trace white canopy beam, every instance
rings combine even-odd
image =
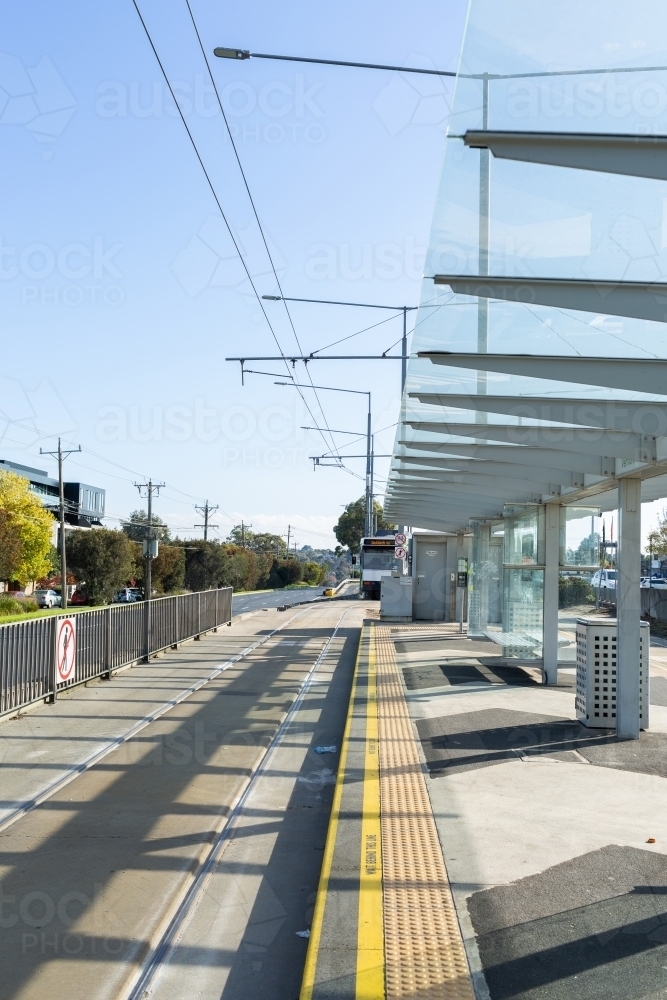
[[[417,390],[407,395],[430,405],[439,407],[495,413],[516,417],[607,429],[619,432],[630,432],[660,436],[667,436],[667,403],[657,402],[641,402],[625,400],[597,400],[592,398],[484,395],[449,393],[436,393],[426,390]]]
[[[526,278],[495,276],[470,276],[438,274],[433,278],[435,285],[448,285],[454,293],[482,298],[504,300],[520,304],[548,306],[600,314],[622,316],[667,323],[667,283],[650,282],[547,278]]]
[[[539,355],[490,353],[486,354],[440,351],[418,352],[418,358],[428,358],[432,363],[481,371],[489,371],[514,375],[623,389],[630,391],[667,395],[667,360],[651,358],[622,358],[566,357]]]
[[[663,180],[667,180],[667,136],[640,135],[495,131],[489,130],[468,130],[464,137],[465,145],[472,148],[488,148],[494,157],[535,163]]]
[[[462,459],[466,457],[480,463],[492,462],[538,468],[557,469],[572,472],[589,473],[603,477],[614,476],[616,471],[615,460],[610,457],[582,455],[563,450],[534,448],[525,446],[440,442],[434,443],[413,442],[408,448],[448,456],[458,456]]]
[[[604,455],[644,462],[655,461],[657,457],[655,436],[615,432],[602,429],[589,430],[578,426],[559,426],[547,427],[532,425],[458,423],[454,420],[439,423],[435,422],[407,420],[405,424],[415,430],[444,436],[449,435],[466,438],[480,438],[487,441],[577,452],[581,454]],[[399,443],[411,448],[418,447],[421,442],[405,440]]]
[[[528,465],[506,465],[502,462],[485,462],[475,461],[467,462],[456,459],[427,457],[416,455],[405,455],[396,459],[405,465],[407,470],[422,467],[428,469],[440,469],[456,474],[471,476],[481,485],[482,481],[492,484],[498,482],[510,486],[518,480],[528,480],[536,485],[544,486],[556,483],[560,486],[579,487],[584,486],[584,472],[574,473],[559,469],[545,469]],[[549,492],[543,488],[542,493]],[[396,469],[399,473],[404,470]]]

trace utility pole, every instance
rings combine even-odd
[[[40,448],[40,454],[56,456],[58,461],[59,497],[60,547],[61,581],[61,608],[66,609],[68,605],[67,594],[66,571],[65,510],[63,472],[63,460],[73,453],[81,452],[81,445],[74,449],[63,451],[60,438],[58,438],[58,451],[45,451]]]
[[[246,547],[245,534],[246,529],[252,528],[252,524],[247,524],[242,520],[240,525],[233,526],[236,528],[240,527],[241,531],[242,547],[244,548]],[[217,506],[215,509],[217,510]]]
[[[204,524],[198,524],[193,527],[198,528],[204,528],[204,541],[208,541],[208,528],[218,528],[218,525],[209,524],[209,517],[219,509],[218,505],[210,506],[208,500],[206,500],[203,506],[194,505],[196,511],[202,514],[204,520]]]
[[[159,494],[160,489],[165,487],[165,483],[154,483],[150,479],[146,484],[134,483],[142,497],[145,495],[147,499],[147,519],[145,545],[145,570],[144,591],[145,613],[144,623],[145,629],[145,643],[146,659],[148,660],[150,653],[150,603],[152,596],[152,569],[151,564],[153,556],[152,545],[152,529],[153,525],[152,518],[153,514],[152,507],[154,493]],[[146,490],[144,495],[141,490]]]
[[[372,526],[373,509],[372,492],[372,445],[371,422],[371,394],[368,392],[369,402],[367,421],[367,449],[366,472],[366,497],[365,536],[369,536],[373,535]]]
[[[291,525],[288,524],[287,541],[287,554],[289,557],[290,541],[291,529]]]

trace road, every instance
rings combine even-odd
[[[265,607],[270,608],[304,602],[323,595],[324,586],[305,588],[290,590],[281,590],[242,594],[233,597],[233,615],[237,615],[245,612],[257,610]],[[350,586],[343,591],[351,594]]]

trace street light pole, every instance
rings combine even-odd
[[[366,462],[365,514],[365,531],[368,536],[372,530],[372,499],[370,495],[371,488],[372,468],[371,448],[372,450],[371,432],[372,418],[371,391],[354,390],[336,387],[329,387],[291,382],[277,381],[276,385],[327,391],[343,392],[368,396],[368,408],[366,438],[367,439]]]
[[[314,64],[339,66],[355,68],[360,68],[446,77],[456,77],[456,72],[433,69],[382,64],[372,64],[353,61],[348,61],[257,53],[237,48],[215,47],[214,52],[215,57],[236,60],[246,60],[253,58],[309,63]]]
[[[64,484],[63,477],[63,459],[74,453],[82,451],[80,445],[75,449],[63,451],[59,437],[57,451],[45,451],[40,447],[40,454],[57,456],[58,466],[59,494],[59,512],[60,536],[59,540],[61,575],[61,608],[65,610],[68,606],[66,574],[67,574],[66,557],[65,518]]]

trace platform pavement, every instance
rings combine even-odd
[[[541,685],[538,672],[505,666],[490,642],[466,639],[446,626],[427,630],[399,628],[391,631],[410,711],[428,774],[427,785],[478,998],[497,1000],[656,1000],[667,996],[667,654],[662,646],[651,646],[651,728],[636,741],[617,742],[613,731],[587,730],[574,719],[574,670],[560,670],[558,688]]]
[[[301,993],[301,1000],[464,1000],[473,1000],[472,983],[415,739],[388,629],[372,620],[364,622],[354,676]]]

